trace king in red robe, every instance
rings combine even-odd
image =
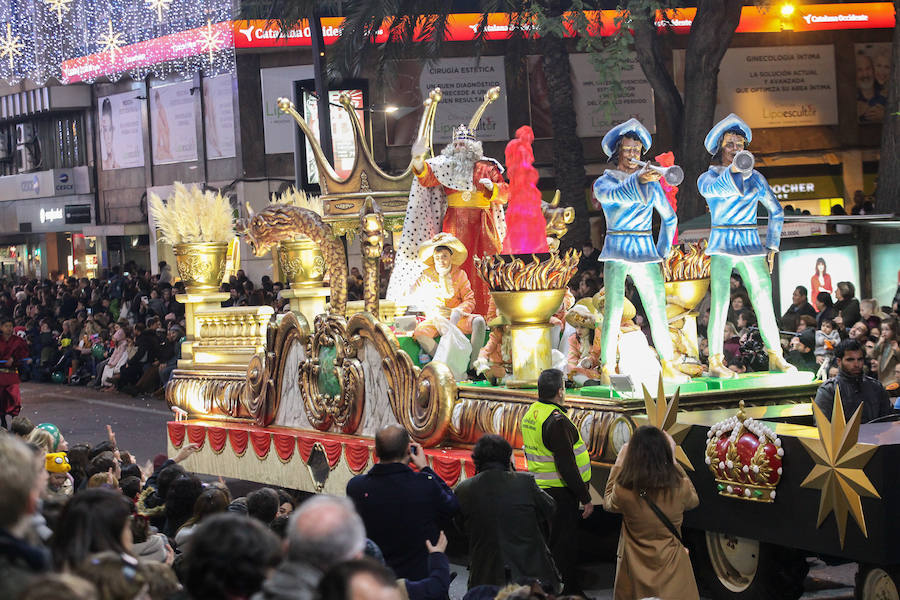
[[[13,333],[14,326],[12,320],[6,319],[0,328],[0,423],[5,429],[7,425],[7,415],[14,417],[18,415],[21,409],[21,405],[19,385],[20,381],[17,368],[21,361],[28,357],[29,353],[27,345],[23,339]]]

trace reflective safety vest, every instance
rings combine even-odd
[[[534,475],[537,485],[542,488],[559,487],[566,487],[565,483],[557,470],[553,454],[543,443],[542,434],[543,424],[553,411],[558,409],[554,404],[536,401],[529,408],[522,419],[522,430],[524,449],[528,470]],[[591,473],[590,457],[586,447],[576,426],[578,440],[573,446],[575,461],[582,479],[586,483],[590,481]],[[568,419],[568,415],[561,413]]]

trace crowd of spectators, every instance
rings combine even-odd
[[[187,442],[171,460],[162,454],[145,463],[117,445],[115,434],[107,425],[107,438],[95,444],[69,444],[55,424],[34,424],[21,415],[13,419],[9,431],[0,428],[0,597],[12,600],[60,598],[90,600],[252,598],[256,600],[316,599],[447,600],[452,578],[446,552],[448,541],[443,529],[453,526],[470,533],[498,509],[491,504],[456,496],[426,464],[420,445],[410,443],[404,431],[389,427],[376,437],[380,463],[348,488],[349,499],[262,487],[236,499],[223,481],[204,481],[184,468],[183,462],[200,448]],[[510,598],[549,597],[539,588],[515,586],[496,596],[506,584],[537,581],[552,591],[557,573],[523,548],[511,553],[502,538],[528,522],[535,546],[548,555],[540,527],[553,510],[553,500],[538,490],[530,476],[510,474],[505,484],[497,475],[511,470],[511,448],[500,436],[487,436],[472,450],[478,473],[491,478],[491,485],[503,498],[526,485],[542,506],[542,515],[524,509],[501,520],[507,533],[480,531],[469,548],[471,565],[491,564],[490,568],[472,570],[470,598]],[[390,516],[399,510],[408,528],[400,534]],[[395,474],[382,483],[379,468]],[[353,486],[366,486],[366,494],[354,494]],[[402,494],[413,487],[422,494]],[[467,485],[478,485],[477,475]]]
[[[20,278],[0,278],[0,315],[13,319],[15,334],[27,341],[29,357],[19,368],[21,379],[75,385],[86,385],[138,395],[156,394],[160,396],[180,356],[181,341],[185,335],[184,306],[174,298],[185,291],[181,282],[174,282],[170,266],[162,262],[157,276],[133,264],[113,268],[102,277],[89,279],[71,277],[55,281]],[[278,295],[283,285],[265,276],[257,287],[239,270],[221,289],[231,295],[222,306],[272,305],[278,313],[287,309],[287,302]]]

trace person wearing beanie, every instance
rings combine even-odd
[[[792,339],[790,345],[790,349],[787,354],[786,359],[790,364],[794,365],[797,369],[802,371],[817,372],[819,367],[816,361],[814,351],[816,344],[816,331],[812,329],[806,329]]]

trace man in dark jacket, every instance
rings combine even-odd
[[[553,498],[538,487],[532,474],[514,472],[511,447],[505,439],[495,434],[485,434],[477,442],[471,454],[478,474],[458,484],[455,491],[460,504],[460,519],[469,541],[469,589],[479,585],[493,585],[502,587],[508,583],[529,579],[538,579],[547,590],[559,591],[559,579],[545,539],[555,507]]]
[[[397,426],[390,426],[378,432],[375,438],[375,451],[379,461],[368,473],[356,476],[348,482],[346,493],[353,501],[365,525],[368,537],[381,548],[386,562],[395,572],[398,578],[416,581],[428,577],[428,551],[424,542],[437,543],[441,529],[439,521],[454,516],[459,507],[457,499],[443,480],[429,468],[422,447],[416,443],[411,443],[407,431]],[[409,469],[410,461],[419,471]]]
[[[814,308],[808,300],[808,293],[807,288],[801,285],[796,287],[792,296],[792,303],[782,317],[782,329],[789,331],[797,331],[797,324],[800,316],[805,315],[816,316],[816,312]]]
[[[46,487],[47,473],[34,454],[23,442],[13,435],[0,434],[0,598],[17,598],[32,577],[49,570],[49,557],[45,549],[33,545],[26,539],[30,529],[31,516],[36,512],[41,490]]]
[[[827,418],[831,418],[836,388],[840,390],[840,396],[844,414],[847,419],[862,405],[861,422],[866,423],[894,412],[887,392],[880,382],[873,378],[863,375],[864,361],[864,353],[857,340],[847,339],[838,344],[834,351],[839,369],[837,376],[826,381],[819,387],[815,401]]]

